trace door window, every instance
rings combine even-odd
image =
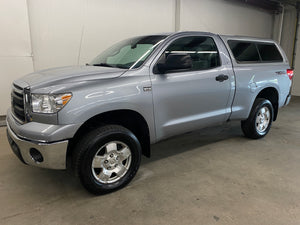
[[[205,70],[213,68],[220,66],[220,59],[218,49],[214,41],[211,37],[205,37],[194,36],[188,37],[179,38],[169,45],[163,54],[158,61],[164,60],[171,54],[186,54],[191,56],[192,62],[192,68],[188,70]]]

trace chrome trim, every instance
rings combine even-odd
[[[11,94],[11,100],[12,114],[13,114],[15,119],[21,124],[22,124],[26,123],[25,106],[26,102],[25,103],[24,93],[25,89],[22,88],[15,84],[12,85]]]
[[[11,114],[14,120],[16,120],[19,125],[21,125],[25,123],[18,118],[16,116],[12,110],[11,113]]]
[[[11,137],[18,147],[23,158],[26,164],[30,165],[44,168],[57,169],[66,169],[66,156],[68,144],[68,140],[60,141],[59,142],[47,143],[33,142],[21,139],[14,133],[10,127],[9,123],[7,123],[7,127],[9,136]],[[29,152],[31,148],[34,148],[41,152],[42,156],[43,154],[44,161],[40,163],[35,162],[32,158]]]
[[[149,86],[145,87],[143,87],[143,91],[146,92],[150,91],[151,92],[152,91],[152,87],[151,86],[147,87]]]
[[[23,96],[24,100],[24,109],[25,123],[32,121],[31,114],[31,96],[30,98],[31,94],[30,89],[29,87],[25,88],[24,87],[24,92]]]
[[[23,88],[18,86],[19,85],[13,84],[12,87],[12,89],[16,92],[21,95],[23,95]]]

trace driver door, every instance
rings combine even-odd
[[[197,129],[210,125],[224,122],[228,117],[230,113],[230,104],[229,100],[231,92],[231,86],[230,82],[234,78],[232,73],[227,63],[223,63],[217,46],[214,37],[206,36],[184,36],[176,39],[167,46],[156,63],[153,67],[155,72],[155,65],[161,62],[162,58],[167,58],[171,54],[187,54],[191,56],[192,60],[192,68],[184,70],[177,70],[167,71],[162,74],[151,74],[152,89],[157,140],[178,134]],[[216,79],[221,76],[225,79]]]

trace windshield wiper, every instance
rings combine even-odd
[[[105,63],[101,63],[97,64],[91,64],[94,66],[98,66],[109,67],[113,67],[115,66]]]
[[[129,67],[127,65],[119,64],[114,65],[118,68],[123,69],[129,69]]]

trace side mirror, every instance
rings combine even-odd
[[[157,67],[156,69],[157,73],[163,74],[168,71],[179,70],[184,70],[192,68],[192,60],[190,55],[186,54],[179,54],[175,53],[177,54],[169,54],[164,61],[163,59],[162,62],[158,62],[156,66]]]

